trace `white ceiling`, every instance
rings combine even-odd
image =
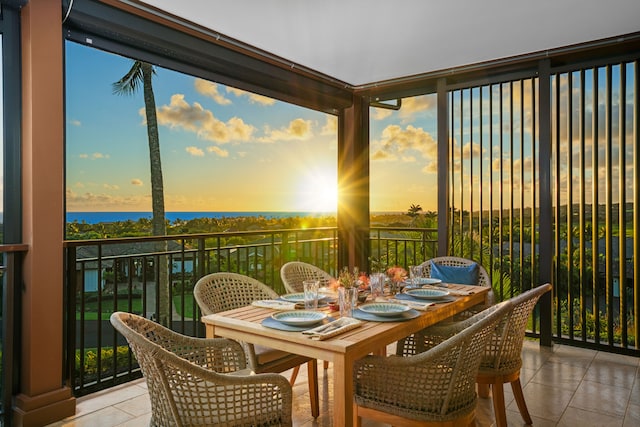
[[[140,0],[146,3],[227,36],[276,55],[293,63],[322,73],[355,86],[360,86],[376,82],[566,46],[640,31],[640,0],[364,0]]]

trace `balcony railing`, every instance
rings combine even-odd
[[[66,264],[67,364],[66,375],[78,396],[86,394],[140,377],[140,372],[123,339],[109,324],[109,315],[117,310],[137,313],[156,320],[183,334],[205,336],[191,291],[197,279],[209,273],[221,271],[242,273],[258,279],[280,293],[285,292],[279,273],[281,265],[292,260],[301,260],[318,266],[336,277],[338,272],[337,256],[338,236],[336,227],[308,229],[268,230],[157,237],[74,241],[65,242]],[[437,231],[433,229],[378,227],[370,230],[370,271],[382,269],[392,265],[408,266],[418,264],[436,255]],[[611,339],[595,343],[590,339],[582,339],[576,333],[571,339],[572,344],[639,356],[638,349],[623,348]],[[489,268],[497,298],[504,299],[511,295],[503,293],[504,284],[511,280],[496,263],[503,260],[494,259]],[[530,329],[534,337],[539,335],[538,317],[534,316]],[[567,343],[566,334],[554,334],[553,339]],[[553,317],[566,316],[565,311],[554,309]],[[608,309],[613,309],[616,303],[613,299]],[[607,331],[612,338],[616,331]]]
[[[20,274],[23,254],[29,249],[27,245],[4,244],[0,246],[0,279],[2,283],[2,300],[0,317],[2,321],[2,328],[1,335],[2,339],[0,351],[1,371],[0,393],[1,399],[0,406],[0,425],[11,425],[11,411],[17,363],[14,359],[14,349],[17,344],[14,339],[20,335],[20,324],[16,314],[16,307],[20,307],[20,301],[22,278]]]
[[[115,310],[132,312],[153,318],[183,334],[205,336],[191,290],[199,278],[213,272],[236,272],[256,278],[271,287],[280,294],[285,292],[279,273],[281,265],[292,260],[301,260],[315,265],[337,277],[337,228],[324,228],[234,232],[158,237],[71,241],[65,242],[66,257],[67,309],[67,375],[74,386],[76,395],[84,395],[140,376],[139,370],[122,339],[109,324],[109,315]],[[371,268],[383,268],[389,265],[408,265],[417,264],[435,255],[437,244],[437,231],[433,229],[395,228],[376,228],[371,230]]]

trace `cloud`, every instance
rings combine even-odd
[[[372,147],[373,152],[372,156],[372,160],[379,161],[392,161],[413,162],[417,161],[416,154],[426,161],[427,167],[437,159],[437,143],[429,133],[420,128],[409,125],[404,129],[397,125],[389,125],[381,132],[381,140],[373,142]]]
[[[207,151],[215,154],[221,157],[225,158],[229,156],[229,152],[226,150],[219,148],[221,147],[215,146],[211,146],[207,148]]]
[[[193,156],[199,157],[203,157],[204,155],[204,151],[201,149],[197,147],[193,146],[189,146],[185,148],[186,152],[192,155]]]
[[[114,208],[122,210],[150,210],[151,206],[151,199],[149,195],[139,196],[117,196],[101,193],[102,194],[88,192],[82,193],[77,193],[70,189],[66,189],[66,204],[68,210],[86,210],[87,206],[91,206],[93,210],[113,210]]]
[[[338,120],[337,116],[329,115],[329,113],[326,117],[326,124],[322,127],[321,131],[321,135],[327,135],[336,136],[337,134],[337,128]]]
[[[227,143],[233,141],[247,141],[251,140],[252,135],[255,130],[253,126],[246,124],[241,118],[235,117],[230,118],[226,123],[216,118],[211,111],[203,108],[199,103],[195,102],[191,105],[185,101],[183,94],[174,94],[171,98],[169,105],[163,105],[157,109],[158,124],[172,128],[180,128],[190,132],[196,133],[199,138],[220,143]],[[140,112],[144,117],[144,110],[141,108]]]
[[[275,104],[276,100],[275,99],[253,93],[249,92],[239,89],[231,87],[226,88],[227,93],[231,93],[237,97],[246,96],[251,104],[258,104],[266,106],[270,106]]]
[[[142,180],[141,180],[137,178],[133,178],[130,183],[135,186],[140,186],[144,185]]]
[[[372,119],[377,121],[382,120],[392,115],[393,114],[393,110],[381,108],[371,108],[372,114],[370,114]]]
[[[111,155],[98,152],[96,152],[91,154],[83,153],[79,154],[79,158],[86,159],[96,160],[101,159],[109,159]]]
[[[395,113],[400,120],[404,123],[412,120],[417,113],[423,113],[432,109],[435,115],[437,97],[433,95],[425,95],[406,98],[401,98],[401,106],[399,110],[395,110],[380,108],[371,108],[371,119],[378,121],[385,119],[391,116]],[[395,102],[389,101],[393,104]]]
[[[107,189],[108,190],[119,190],[120,187],[118,185],[105,183],[104,185],[103,183],[103,188]]]
[[[277,141],[304,140],[310,139],[313,135],[311,121],[298,118],[289,123],[288,127],[279,129],[270,129],[268,126],[265,130],[265,136],[258,139],[261,142],[267,142],[269,143]]]
[[[212,99],[220,105],[228,105],[233,104],[231,100],[226,98],[218,92],[218,85],[215,83],[203,79],[197,78],[194,81],[194,86],[197,92]]]
[[[69,122],[70,125],[78,127],[82,125],[80,121],[76,119],[73,119],[69,120]]]

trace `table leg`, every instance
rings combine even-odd
[[[333,383],[334,387],[333,394],[334,402],[333,425],[349,427],[353,426],[353,360],[345,355],[341,355],[344,357],[337,358],[334,362],[333,371]]]

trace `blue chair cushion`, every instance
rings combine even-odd
[[[444,283],[450,283],[470,285],[476,285],[478,281],[478,267],[477,263],[473,263],[467,266],[449,266],[438,264],[432,261],[431,264],[431,277],[439,279]]]

